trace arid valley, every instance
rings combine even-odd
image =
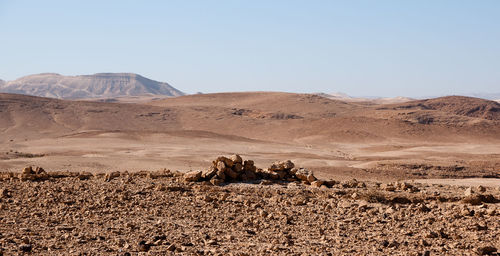
[[[308,256],[376,256],[500,255],[500,1],[401,1],[395,0],[323,1],[256,0],[176,1],[70,1],[0,0],[0,256],[20,255],[131,256],[174,255],[245,256],[261,255]]]
[[[163,255],[167,254],[206,255],[267,255],[272,254],[313,255],[480,255],[495,254],[500,247],[500,104],[494,101],[458,96],[398,102],[346,101],[316,95],[273,92],[248,92],[186,95],[172,98],[132,97],[113,100],[92,99],[64,100],[13,94],[0,94],[0,162],[2,195],[0,213],[0,250],[5,255],[28,253],[51,255]],[[231,157],[237,154],[256,165],[248,174],[243,161],[236,160],[219,167],[219,156]],[[279,161],[290,160],[294,168],[279,167]],[[311,172],[311,178],[300,178],[296,170]]]

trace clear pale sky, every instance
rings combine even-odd
[[[33,73],[52,72],[68,75],[91,74],[101,72],[134,72],[155,80],[164,81],[185,92],[255,91],[262,90],[301,92],[343,92],[356,96],[417,96],[456,94],[475,92],[500,92],[500,0],[465,1],[457,0],[379,1],[259,0],[237,1],[191,1],[187,0],[171,1],[13,1],[0,0],[0,79],[11,80]]]

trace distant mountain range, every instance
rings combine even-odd
[[[346,101],[351,102],[359,102],[368,101],[373,102],[378,104],[401,103],[409,101],[416,100],[415,99],[407,97],[353,97],[346,94],[344,93],[339,92],[335,93],[317,93],[317,95],[331,99]]]
[[[92,75],[66,76],[53,73],[43,73],[23,77],[13,81],[4,81],[0,80],[0,92],[21,94],[45,97],[65,99],[111,98],[119,97],[149,95],[176,96],[184,95],[185,94],[167,83],[155,81],[133,73],[100,73]]]
[[[0,79],[0,93],[12,93],[44,97],[64,99],[101,99],[105,100],[110,99],[121,98],[126,99],[132,96],[171,97],[186,95],[181,91],[164,82],[155,81],[134,73],[99,73],[91,75],[65,76],[54,73],[43,73],[26,76],[13,81],[5,81]],[[315,93],[326,98],[352,102],[357,102],[368,101],[379,104],[388,103],[400,103],[414,100],[417,98],[403,97],[354,97],[340,92],[335,93]],[[471,93],[461,95],[466,96],[474,97],[496,101],[500,103],[500,93]],[[440,96],[434,96],[429,98],[434,98]]]
[[[434,96],[413,98],[407,97],[354,97],[344,93],[340,92],[334,93],[317,93],[317,95],[328,98],[333,99],[354,102],[369,101],[374,102],[379,104],[388,103],[401,103],[418,99],[429,98],[433,98],[444,97],[442,96]],[[495,101],[500,103],[500,93],[471,93],[467,94],[461,94],[456,96],[463,96],[479,98]]]

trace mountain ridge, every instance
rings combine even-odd
[[[173,87],[168,83],[156,81],[134,73],[98,73],[91,75],[66,76],[55,73],[41,73],[22,77],[13,81],[0,82],[0,92],[21,94],[44,97],[64,99],[112,98],[117,97],[147,95],[180,96],[185,94],[183,92]]]

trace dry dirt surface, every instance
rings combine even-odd
[[[500,103],[465,97],[448,97],[391,104],[371,102],[345,102],[308,94],[255,92],[194,95],[148,101],[119,99],[115,102],[69,101],[0,93],[0,249],[3,255],[20,255],[24,253],[39,255],[161,255],[168,254],[205,255],[498,255],[500,236],[499,199],[498,181],[500,177]],[[230,155],[237,153],[256,162],[221,158],[211,161],[216,155]],[[38,168],[23,168],[30,165],[43,166],[48,171]],[[428,182],[412,182],[418,179],[433,179]],[[273,165],[279,159],[292,160]]]
[[[278,159],[290,159],[299,166],[315,170],[318,175],[339,179],[395,180],[433,178],[500,178],[500,104],[482,99],[465,97],[446,97],[393,104],[377,104],[373,102],[344,102],[315,95],[272,92],[248,92],[192,95],[159,100],[129,99],[142,104],[134,104],[60,100],[11,94],[0,94],[0,171],[17,171],[28,165],[37,165],[60,171],[66,170],[95,172],[110,171],[135,171],[165,168],[188,171],[206,167],[213,156],[239,153],[266,165]],[[121,97],[117,102],[126,102]]]
[[[497,255],[500,248],[500,189],[481,187],[469,188],[445,185],[441,186],[402,182],[388,183],[361,182],[354,180],[339,182],[329,181],[329,186],[314,187],[305,181],[261,180],[230,182],[215,186],[208,182],[187,182],[192,176],[166,170],[151,172],[120,172],[96,174],[72,172],[46,172],[39,168],[19,173],[3,173],[0,180],[0,254],[7,255],[212,255]]]

